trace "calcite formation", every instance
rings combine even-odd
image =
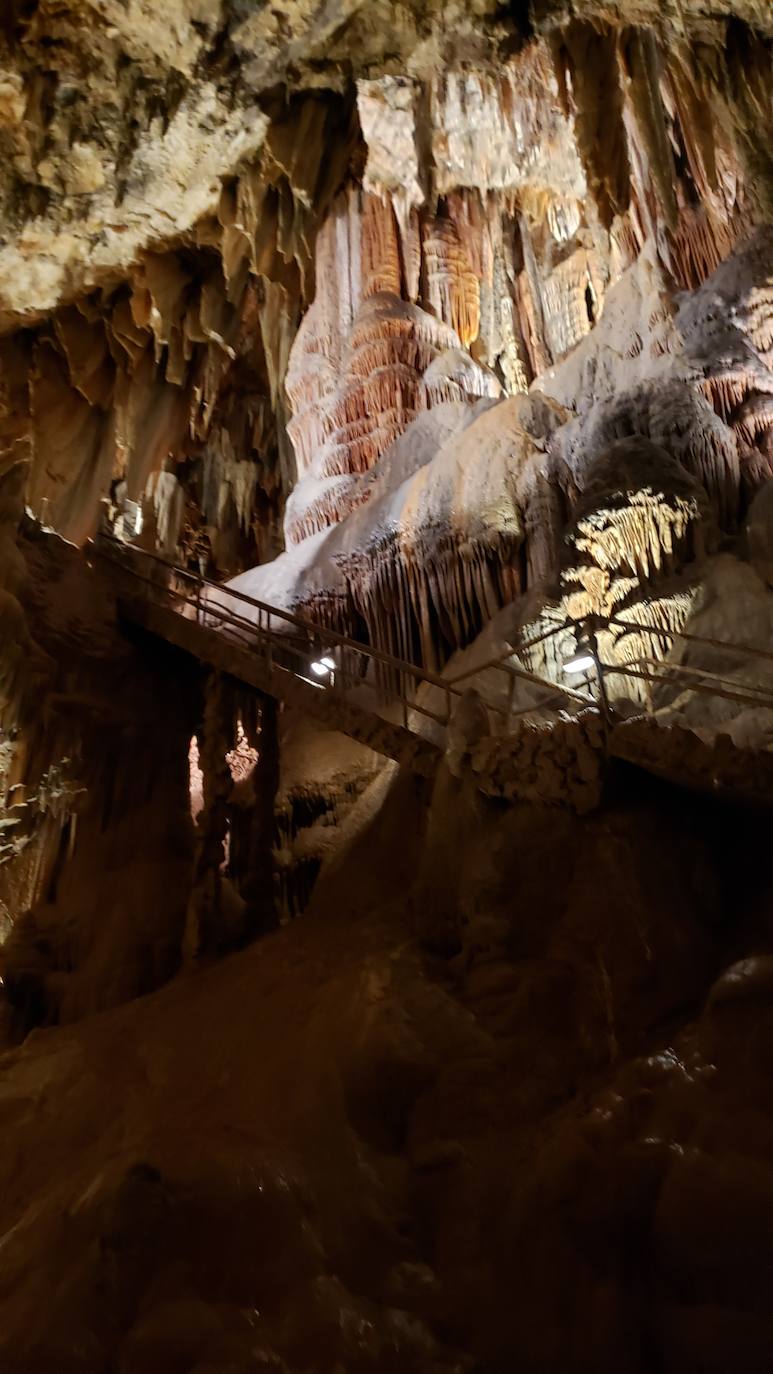
[[[42,671],[19,595],[25,576],[13,535],[24,504],[39,522],[81,546],[99,527],[236,585],[426,667],[439,669],[514,601],[519,627],[615,620],[600,632],[611,666],[667,657],[700,589],[702,558],[739,535],[750,499],[771,474],[771,162],[763,131],[770,123],[772,18],[763,2],[617,6],[586,0],[570,14],[546,0],[521,17],[491,3],[366,5],[348,0],[318,9],[302,0],[255,12],[177,0],[163,21],[151,6],[66,3],[11,7],[2,24],[0,246],[0,481],[8,649],[3,654],[5,721],[15,727]],[[522,661],[555,677],[556,647]]]
[[[754,7],[733,25],[716,5],[698,31],[690,12],[664,16],[661,28],[614,25],[601,4],[561,26],[548,8],[534,17],[545,37],[528,40],[486,13],[474,39],[463,5],[443,47],[431,5],[420,40],[416,8],[406,3],[366,24],[362,5],[349,4],[319,28],[306,6],[289,6],[285,21],[225,21],[181,2],[171,35],[158,39],[155,18],[101,12],[90,40],[92,87],[103,104],[99,137],[84,120],[76,87],[82,19],[76,6],[59,7],[48,94],[28,76],[46,36],[45,15],[9,18],[4,107],[16,191],[16,226],[7,244],[6,313],[33,326],[8,344],[23,391],[18,419],[32,460],[27,502],[42,519],[78,542],[95,528],[100,500],[123,478],[122,497],[145,504],[168,550],[190,551],[197,522],[205,527],[215,565],[225,572],[275,551],[282,505],[292,495],[288,538],[306,536],[357,508],[359,485],[349,479],[380,457],[420,407],[417,380],[434,361],[421,349],[460,350],[495,374],[473,382],[472,395],[521,391],[578,345],[604,314],[606,295],[632,260],[654,251],[670,287],[699,287],[766,208],[766,162],[757,132],[767,113],[768,24]],[[404,354],[379,363],[365,301],[384,292],[426,313]],[[178,471],[193,520],[162,515],[156,471]],[[260,96],[273,60],[273,76],[295,64],[298,92],[282,107]],[[431,401],[457,399],[434,369],[423,395]],[[746,433],[765,428],[765,402],[749,397]],[[351,86],[332,72],[342,52],[358,54]],[[334,278],[344,311],[334,328],[324,293]],[[314,268],[313,235],[329,214],[339,229],[326,228]],[[311,467],[319,487],[306,494],[293,486]],[[345,212],[329,209],[333,195],[351,183]],[[389,45],[403,69],[378,73]],[[292,362],[289,355],[297,323],[313,299]],[[27,258],[46,279],[37,288],[21,264]],[[225,52],[233,53],[230,95],[223,78]],[[303,370],[303,350],[316,354],[312,369]],[[431,71],[442,48],[443,75]],[[120,76],[107,90],[111,62]],[[196,142],[207,129],[206,158]]]
[[[773,6],[762,0],[271,0],[5,0],[0,20],[0,1046],[0,1361],[3,1374],[343,1374],[434,1374],[523,1369],[535,1374],[766,1374],[771,1364],[770,883],[767,854],[773,763]],[[212,627],[243,591],[239,645]]]

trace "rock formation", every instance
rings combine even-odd
[[[767,1100],[770,898],[763,834],[773,793],[773,154],[773,10],[768,0],[389,0],[167,0],[8,0],[0,20],[0,1022],[4,1148],[0,1149],[0,1367],[4,1374],[166,1374],[529,1371],[761,1371],[770,1368],[771,1107]]]

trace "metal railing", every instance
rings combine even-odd
[[[281,676],[288,673],[305,684],[420,735],[422,721],[445,731],[455,706],[473,680],[487,710],[498,718],[499,732],[505,733],[510,722],[546,710],[566,708],[598,710],[607,715],[610,680],[626,677],[649,685],[650,689],[667,687],[773,710],[773,652],[755,645],[734,643],[615,617],[594,619],[592,631],[611,630],[675,644],[679,643],[771,664],[770,687],[692,663],[683,663],[645,652],[625,661],[606,662],[596,655],[594,669],[578,679],[575,686],[563,685],[523,666],[535,651],[559,636],[584,637],[581,626],[562,621],[531,637],[524,636],[504,654],[445,677],[327,628],[299,614],[269,604],[233,588],[174,565],[157,554],[101,534],[91,547],[133,578],[145,599],[152,599],[262,658],[281,695]],[[503,690],[493,700],[480,682],[483,674],[502,674]],[[327,658],[333,665],[324,678],[315,678],[311,665]],[[527,705],[515,702],[519,683],[533,690]],[[650,698],[639,704],[642,715],[660,714]]]
[[[511,653],[453,677],[444,677],[291,612],[173,564],[155,553],[101,534],[92,546],[141,587],[143,598],[171,608],[206,629],[216,630],[223,638],[262,657],[270,675],[288,673],[308,685],[421,734],[416,715],[445,731],[470,679],[490,667],[504,673],[509,685],[503,703],[485,700],[486,708],[500,718],[500,728],[506,728],[507,721],[553,704],[571,702],[584,709],[595,705],[588,693],[558,685],[517,665]],[[537,703],[519,707],[514,702],[516,685],[521,680],[547,693]],[[334,665],[323,679],[314,679],[312,665],[327,657]],[[156,576],[137,565],[142,564],[159,570]]]
[[[630,661],[599,665],[605,680],[615,677],[627,677],[645,682],[656,688],[669,687],[701,696],[718,698],[742,705],[773,710],[773,651],[742,642],[719,640],[685,631],[612,617],[602,623],[602,628],[619,630],[622,634],[637,634],[650,639],[668,641],[672,647],[680,643],[707,652],[713,657],[720,654],[770,664],[770,684],[751,681],[737,670],[721,672],[694,662],[684,662],[641,652]],[[657,708],[650,700],[647,704],[648,712],[655,715],[669,708],[668,702]]]

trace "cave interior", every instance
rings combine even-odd
[[[764,0],[5,0],[0,26],[0,1372],[10,1374],[766,1374],[773,1366],[773,879],[766,860],[773,785],[773,4]]]

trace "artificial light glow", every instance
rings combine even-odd
[[[334,660],[329,656],[324,656],[320,659],[320,663],[326,667],[331,672],[335,670],[336,665]]]
[[[564,663],[563,667],[565,673],[575,674],[585,672],[595,667],[595,661],[592,655],[584,651],[579,651],[574,657]]]
[[[330,669],[324,660],[318,660],[320,661],[315,661],[310,664],[311,670],[319,677],[323,677],[329,675]]]

